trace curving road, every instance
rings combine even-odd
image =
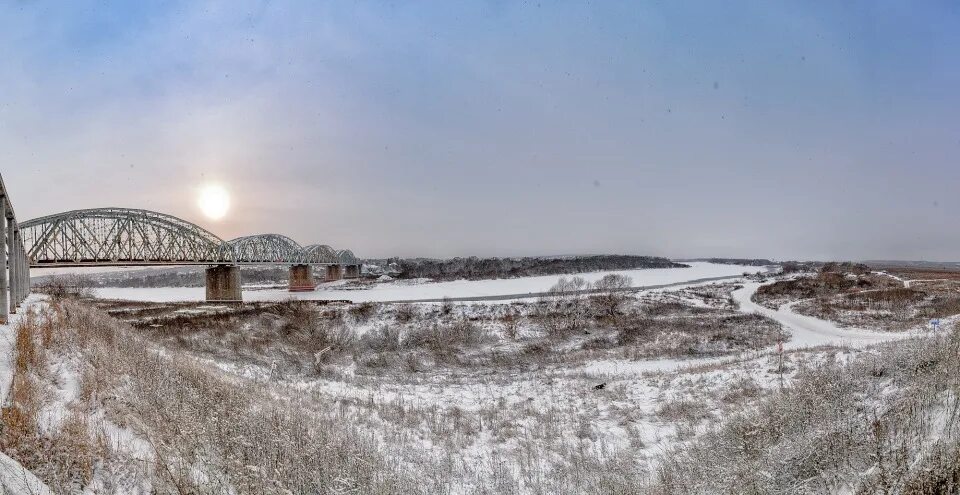
[[[855,347],[860,347],[881,342],[899,339],[911,336],[912,331],[896,332],[880,332],[855,328],[842,328],[832,322],[794,312],[792,308],[797,302],[785,304],[775,310],[759,305],[751,300],[753,295],[762,284],[753,282],[745,284],[743,288],[733,291],[732,296],[739,305],[742,312],[757,313],[780,322],[791,334],[791,340],[784,344],[784,348],[796,348],[823,345],[841,345]]]
[[[784,349],[794,349],[827,345],[845,346],[859,348],[879,343],[919,335],[923,331],[879,332],[853,328],[841,328],[832,322],[796,313],[792,309],[793,303],[788,303],[775,310],[767,308],[753,302],[751,298],[762,284],[755,282],[746,282],[743,287],[732,292],[732,296],[739,306],[739,311],[746,313],[757,313],[781,323],[791,336],[790,341],[784,343]],[[687,359],[658,359],[634,361],[622,359],[599,360],[584,366],[583,371],[597,375],[611,376],[620,376],[624,374],[641,374],[651,372],[665,372],[701,366],[735,361],[744,357],[758,356],[776,349],[772,346],[765,349],[744,352],[729,356]]]

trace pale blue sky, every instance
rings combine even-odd
[[[154,209],[191,219],[225,238],[265,231],[285,233],[301,242],[350,247],[363,256],[517,255],[608,252],[689,256],[759,256],[781,258],[900,258],[960,260],[960,104],[960,8],[956,2],[546,2],[37,2],[4,3],[0,10],[0,165],[19,215],[25,218],[75,208],[118,205]],[[194,205],[197,187],[211,180],[225,185],[233,196],[233,209],[221,222],[206,221]]]

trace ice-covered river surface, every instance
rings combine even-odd
[[[284,289],[269,289],[243,288],[244,301],[276,301],[294,298],[316,300],[349,300],[355,302],[373,302],[426,299],[483,297],[535,293],[548,291],[563,275],[551,275],[505,279],[481,280],[463,280],[444,282],[414,281],[391,281],[360,289],[352,289],[340,282],[320,284],[316,291],[291,293]],[[718,277],[731,277],[763,270],[755,266],[730,265],[701,262],[688,262],[689,268],[646,269],[592,272],[576,274],[590,282],[597,280],[607,274],[616,273],[631,277],[634,286],[651,286],[680,283]],[[174,287],[170,288],[97,288],[97,296],[101,298],[164,302],[171,301],[202,301],[206,295],[203,287]]]

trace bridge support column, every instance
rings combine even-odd
[[[289,272],[289,286],[288,290],[292,292],[314,291],[316,287],[316,283],[313,274],[312,267],[311,265],[291,265]]]
[[[240,269],[238,266],[224,265],[216,265],[206,269],[206,302],[242,302]]]
[[[11,280],[11,304],[12,308],[11,312],[14,313],[19,309],[21,299],[22,287],[22,278],[21,271],[20,252],[16,243],[17,237],[15,233],[14,238],[14,249],[13,254],[10,260]]]
[[[326,268],[326,272],[325,281],[335,281],[343,279],[343,267],[340,265],[328,265]]]
[[[15,242],[15,223],[12,219],[8,219],[6,227],[5,235],[8,253],[9,290],[8,307],[10,314],[15,314],[17,309],[18,303],[17,297],[19,284],[17,280],[17,264]]]
[[[22,251],[22,264],[23,286],[22,284],[23,291],[21,299],[21,302],[25,301],[29,295],[31,291],[30,266],[28,257],[26,251]],[[22,238],[21,241],[22,244]]]
[[[8,279],[8,261],[6,235],[7,230],[6,209],[6,203],[5,198],[0,197],[0,231],[3,242],[0,248],[0,324],[4,324],[8,323],[9,307],[8,290],[9,286]]]
[[[346,265],[344,272],[344,278],[351,279],[360,278],[360,265]]]
[[[17,254],[17,262],[18,294],[16,305],[19,306],[26,299],[29,294],[30,290],[29,265],[27,259],[26,253],[23,249],[22,237],[18,228],[15,234],[15,242]]]

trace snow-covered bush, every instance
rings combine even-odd
[[[824,493],[841,491],[855,493],[902,493],[910,487],[945,486],[957,473],[955,458],[952,465],[943,462],[944,453],[956,452],[960,431],[960,362],[956,359],[960,348],[960,331],[954,330],[950,335],[897,342],[846,364],[833,360],[799,371],[790,387],[762,402],[759,409],[731,417],[723,427],[700,438],[689,447],[668,452],[662,459],[655,486],[658,493]]]

